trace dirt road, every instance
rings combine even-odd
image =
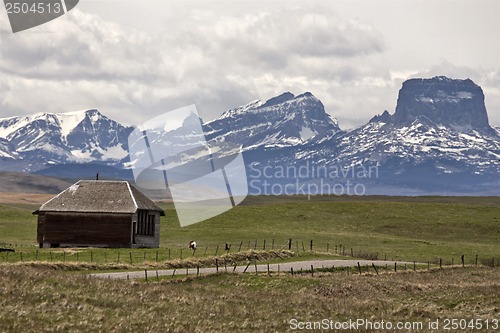
[[[400,270],[401,266],[406,264],[413,268],[413,262],[401,262],[374,260],[308,260],[306,261],[299,261],[276,264],[269,264],[269,270],[273,272],[290,272],[292,268],[295,273],[301,270],[310,270],[311,266],[315,269],[337,267],[357,267],[358,263],[363,267],[367,265],[372,269],[373,265],[380,267],[387,266],[393,269],[396,262]],[[169,276],[205,274],[212,274],[217,273],[217,267],[206,267],[198,269],[194,268],[186,268],[159,270],[153,269],[146,272],[149,279],[157,276]],[[242,273],[246,271],[247,273],[264,272],[268,271],[268,264],[254,264],[238,266],[228,266],[226,268],[222,262],[218,269],[218,272],[235,272]],[[89,274],[93,277],[119,279],[132,279],[145,278],[146,271],[141,271],[120,272],[112,273],[103,273]]]

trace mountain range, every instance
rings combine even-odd
[[[254,101],[246,105],[225,112],[218,118],[202,125],[209,145],[218,146],[223,145],[242,147],[251,194],[327,193],[343,194],[442,195],[500,195],[500,128],[490,127],[482,89],[469,79],[459,80],[441,76],[427,79],[412,79],[405,81],[400,89],[396,108],[393,114],[386,111],[373,117],[367,124],[350,131],[342,130],[335,119],[327,113],[321,101],[309,92],[296,96],[288,92],[266,101]],[[21,171],[76,179],[94,177],[97,169],[105,176],[115,178],[132,178],[130,168],[133,164],[128,155],[128,136],[134,129],[109,119],[95,109],[68,113],[38,113],[30,116],[14,117],[0,119],[0,171]]]

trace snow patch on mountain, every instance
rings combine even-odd
[[[302,128],[299,133],[301,138],[304,142],[309,140],[318,134],[317,132],[307,127],[302,127]]]
[[[59,113],[55,114],[59,122],[61,129],[61,135],[65,140],[71,132],[86,116],[87,109],[84,111],[77,111],[65,113]]]

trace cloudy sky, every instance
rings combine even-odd
[[[213,119],[226,110],[259,99],[268,99],[287,90],[297,95],[309,90],[324,103],[326,111],[338,119],[342,128],[347,129],[366,123],[373,115],[381,113],[386,109],[393,113],[401,83],[408,78],[444,75],[455,78],[470,78],[484,89],[490,121],[493,125],[500,125],[500,0],[360,1],[310,1],[270,0],[266,1],[212,0],[189,1],[143,0],[138,1],[82,0],[75,9],[50,23],[12,35],[4,7],[0,11],[0,117],[41,112],[60,112],[96,108],[109,117],[124,123],[137,125],[156,115],[194,103],[205,120]]]

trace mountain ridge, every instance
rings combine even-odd
[[[29,167],[26,171],[36,171],[48,164],[55,164],[77,162],[83,163],[91,161],[95,161],[115,163],[126,157],[127,153],[126,138],[132,130],[108,118],[95,109],[76,111],[65,113],[55,113],[41,112],[26,116],[0,118],[0,156],[9,157],[14,160],[24,160]],[[10,153],[5,151],[10,146]],[[9,146],[4,143],[8,142]]]
[[[233,152],[235,147],[241,147],[248,168],[261,175],[264,168],[298,168],[306,166],[333,168],[379,168],[376,179],[354,179],[350,176],[339,179],[321,179],[311,174],[300,182],[331,182],[344,187],[349,180],[365,185],[370,194],[435,194],[500,193],[498,174],[500,155],[500,126],[493,127],[489,125],[482,89],[469,79],[457,80],[444,77],[436,77],[428,79],[412,79],[404,82],[400,90],[395,111],[392,115],[387,110],[373,117],[364,125],[350,131],[341,130],[336,119],[327,113],[321,101],[309,92],[295,95],[288,91],[265,101],[256,100],[242,106],[225,111],[219,118],[202,124],[208,145]],[[128,136],[133,128],[122,125],[102,115],[98,110],[91,109],[64,114],[37,113],[33,116],[0,118],[0,170],[22,170],[50,175],[76,170],[88,176],[94,174],[99,164],[122,169],[135,165],[126,154]],[[279,183],[296,182],[293,177],[275,177],[271,182]],[[130,175],[110,168],[109,177]],[[78,168],[70,163],[89,163]],[[300,188],[300,183],[294,184],[295,189]],[[163,138],[159,132],[157,138]]]

